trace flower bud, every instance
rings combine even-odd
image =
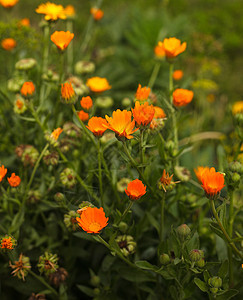
[[[59,156],[58,152],[54,151],[50,152],[49,150],[46,150],[44,157],[43,155],[43,160],[46,165],[53,165],[51,166],[57,165],[59,160]]]
[[[126,98],[123,98],[122,101],[122,106],[126,108],[131,106],[132,104],[131,98],[130,100],[127,96]]]
[[[243,127],[243,113],[236,113],[238,114],[234,115],[234,120],[236,125],[240,126],[238,127]]]
[[[222,285],[222,279],[220,277],[216,276],[209,278],[208,283],[211,287],[216,288],[220,288]]]
[[[16,99],[14,103],[14,112],[18,114],[21,114],[25,112],[27,108],[25,104],[25,102],[23,98],[19,95],[16,95]]]
[[[18,70],[22,70],[24,71],[29,70],[36,66],[37,62],[35,59],[31,58],[20,59],[15,65],[15,68]]]
[[[32,167],[34,166],[39,157],[39,151],[38,153],[37,149],[30,145],[23,145],[24,147],[24,149],[21,156],[21,160],[24,164],[24,166],[26,166],[30,165]]]
[[[19,92],[22,86],[25,81],[23,78],[12,78],[7,81],[7,89],[11,92],[15,93]]]
[[[94,290],[93,291],[96,296],[98,296],[100,293],[100,289],[98,288],[94,288]]]
[[[128,235],[121,235],[116,238],[116,242],[117,242],[124,256],[127,256],[134,253],[135,251],[136,246],[136,242],[134,242],[134,240],[132,236]]]
[[[95,102],[97,107],[102,108],[108,108],[112,107],[114,102],[112,98],[107,96],[103,97],[97,97],[96,102]]]
[[[210,290],[212,294],[216,294],[218,292],[218,288],[210,288]]]
[[[189,256],[189,257],[192,262],[196,262],[200,260],[202,257],[202,255],[198,249],[194,249],[190,251]]]
[[[67,228],[71,231],[76,231],[79,227],[78,223],[76,219],[76,217],[79,217],[79,214],[75,211],[69,211],[67,215],[66,213],[64,216],[64,222]]]
[[[65,282],[68,275],[68,273],[65,268],[60,267],[62,268],[59,268],[54,272],[50,274],[49,275],[49,279],[51,283],[52,284],[57,287],[61,286],[59,285]]]
[[[190,172],[187,168],[180,166],[175,166],[174,171],[175,169],[175,174],[178,178],[180,181],[185,182],[189,181],[191,177],[191,173]]]
[[[128,227],[127,223],[126,223],[122,221],[123,222],[120,222],[118,227],[121,232],[124,233],[127,231]]]
[[[129,182],[130,182],[132,181],[128,178],[121,178],[117,183],[117,190],[122,193],[125,192],[125,188],[126,189]]]
[[[87,61],[78,61],[75,65],[74,69],[76,74],[80,75],[82,74],[93,73],[95,70],[95,64],[93,62]]]
[[[39,268],[40,273],[43,273],[47,276],[52,273],[56,272],[59,266],[58,265],[58,259],[57,254],[53,254],[48,252],[45,252],[44,255],[43,255],[39,257],[39,263],[37,264],[38,270]]]
[[[159,258],[160,262],[162,265],[166,265],[170,263],[170,258],[168,254],[164,253],[162,254],[161,254]]]
[[[230,171],[238,173],[242,175],[243,173],[243,164],[242,166],[241,162],[237,161],[232,161],[234,162],[229,163],[229,169]]]
[[[75,123],[70,122],[66,122],[63,126],[63,130],[67,136],[71,137],[72,138],[80,138],[81,136],[81,129],[74,124]]]
[[[205,266],[205,262],[204,258],[202,258],[194,264],[197,265],[195,266],[202,268]]]
[[[60,180],[61,182],[65,187],[70,188],[70,189],[74,187],[76,183],[77,182],[76,177],[74,170],[70,169],[71,168],[67,168],[63,170],[60,175]]]
[[[99,286],[100,282],[100,277],[96,275],[95,275],[93,276],[92,276],[90,281],[91,285],[96,287]]]
[[[57,202],[61,204],[65,203],[66,199],[65,195],[59,192],[57,192],[54,196],[54,200]]]
[[[185,241],[190,235],[191,233],[191,229],[185,224],[180,225],[178,228],[177,226],[176,232],[181,242]]]
[[[67,78],[67,82],[71,83],[75,92],[78,96],[81,96],[88,93],[89,91],[88,87],[87,87],[79,77],[74,76]]]
[[[30,190],[28,193],[27,198],[27,202],[30,204],[35,204],[40,201],[42,195],[41,194],[39,190]]]
[[[48,71],[42,75],[42,79],[45,81],[50,82],[57,82],[59,80],[59,76],[58,73],[55,72],[49,69],[50,70],[46,70]]]

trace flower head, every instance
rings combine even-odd
[[[30,97],[34,94],[35,90],[35,86],[34,86],[33,82],[25,82],[22,86],[20,91],[22,96],[26,97],[26,98]]]
[[[224,176],[222,173],[218,172],[215,171],[215,168],[209,168],[211,169],[207,169],[203,172],[201,180],[203,189],[208,197],[213,197],[217,196],[224,186]]]
[[[44,14],[45,16],[45,20],[50,21],[55,21],[59,19],[66,19],[66,16],[64,8],[62,5],[57,5],[54,3],[48,2],[44,4],[40,4],[38,7],[35,11],[40,14]]]
[[[64,51],[66,49],[73,38],[74,36],[74,34],[68,31],[67,32],[63,31],[55,31],[51,36],[51,40],[57,47],[59,49],[62,51]]]
[[[154,117],[152,118],[157,119],[161,119],[166,118],[166,115],[163,109],[157,106],[154,106],[154,111],[155,109]]]
[[[94,20],[98,21],[99,20],[103,18],[104,14],[104,12],[102,10],[95,7],[94,7],[90,9],[90,12],[93,16]]]
[[[5,176],[7,172],[7,170],[4,166],[3,164],[0,168],[0,183],[2,181]]]
[[[15,40],[12,38],[5,38],[7,39],[3,39],[1,42],[1,46],[4,50],[9,51],[10,51],[15,48],[17,44]]]
[[[65,14],[67,18],[71,18],[75,16],[75,10],[74,6],[70,5],[67,5],[64,10],[65,12]]]
[[[37,266],[40,272],[41,273],[45,273],[43,274],[48,275],[52,273],[56,272],[59,266],[58,265],[58,258],[57,254],[53,254],[48,252],[45,252],[44,255],[40,256],[39,258],[39,262]]]
[[[108,123],[108,129],[109,129],[115,132],[117,138],[124,138],[131,139],[133,138],[132,134],[136,131],[138,130],[138,128],[134,130],[133,130],[135,126],[135,120],[131,121],[132,114],[130,111],[117,109],[116,111],[113,111],[112,117],[106,116],[108,115],[105,116]]]
[[[22,26],[26,27],[30,27],[30,19],[28,18],[25,18],[21,19],[18,23],[19,26],[21,27]]]
[[[173,93],[173,104],[178,107],[183,106],[185,106],[192,101],[194,95],[193,91],[192,91],[185,89],[176,89]]]
[[[92,108],[93,104],[93,102],[90,96],[86,96],[88,97],[82,97],[81,102],[80,100],[80,104],[82,107],[83,108],[87,110],[90,110],[88,109]]]
[[[173,73],[173,78],[174,80],[178,80],[182,79],[182,78],[184,74],[182,70],[175,70]]]
[[[108,125],[106,119],[99,117],[91,117],[93,118],[89,119],[88,126],[85,126],[96,136],[97,136],[101,137],[107,129]]]
[[[160,40],[154,49],[154,53],[157,58],[160,59],[165,57],[165,51],[163,45],[163,44]]]
[[[0,247],[1,249],[12,250],[16,247],[17,243],[15,239],[12,237],[8,235],[7,235],[1,239],[0,242]]]
[[[18,3],[19,0],[0,0],[0,5],[1,5],[6,8],[10,8],[14,6]]]
[[[208,172],[209,168],[209,167],[198,166],[195,170],[194,168],[194,171],[199,182],[202,183],[202,179],[203,173],[207,170]]]
[[[241,113],[243,113],[243,101],[238,101],[234,103],[232,109],[232,114],[235,115]]]
[[[66,82],[63,84],[61,84],[61,98],[62,102],[66,103],[67,104],[73,104],[75,103],[77,99],[76,94],[71,83],[70,82]]]
[[[183,43],[182,44],[180,40],[174,37],[170,38],[165,38],[163,42],[159,42],[159,44],[164,51],[167,58],[174,58],[178,56],[181,53],[185,51],[187,44],[186,42]]]
[[[146,87],[142,87],[141,84],[139,84],[137,89],[136,94],[135,96],[136,100],[142,101],[147,100],[151,91],[151,89],[150,88],[145,86]]]
[[[87,80],[86,84],[92,92],[97,92],[97,93],[105,91],[111,89],[111,87],[108,82],[106,78],[96,77],[92,77]]]
[[[89,118],[89,114],[85,112],[82,110],[77,112],[78,116],[81,121],[86,122]]]
[[[169,173],[166,173],[166,171],[164,168],[162,176],[159,181],[158,183],[159,189],[163,189],[164,191],[165,192],[166,192],[173,189],[176,183],[177,183],[179,182],[174,182],[172,181],[173,173],[170,177]]]
[[[20,185],[21,180],[19,176],[15,175],[15,173],[12,173],[10,178],[9,176],[7,179],[11,187],[16,187]]]
[[[140,105],[140,101],[136,101],[134,110],[133,108],[132,110],[133,116],[137,126],[146,126],[150,124],[154,116],[155,112],[153,105],[149,105],[148,102],[144,102],[146,103]]]
[[[32,268],[31,267],[29,257],[24,256],[22,253],[21,253],[17,262],[16,260],[14,266],[10,261],[9,264],[12,269],[14,269],[11,274],[18,277],[20,279],[26,280],[25,279],[25,275],[26,277],[28,273],[28,269]]]
[[[137,200],[141,198],[146,192],[146,187],[142,182],[141,180],[137,179],[134,180],[128,183],[127,188],[126,190],[125,188],[125,192],[131,200]]]
[[[80,227],[85,231],[88,233],[99,233],[103,228],[107,226],[108,222],[108,218],[105,217],[105,214],[102,207],[98,209],[99,208],[93,207],[86,207],[88,208],[84,210],[80,216],[76,218]]]
[[[63,129],[59,127],[60,128],[55,129],[51,134],[51,138],[52,138],[56,141],[57,141],[60,135],[63,131]]]

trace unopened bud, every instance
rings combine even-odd
[[[99,286],[100,282],[100,277],[96,275],[95,275],[93,276],[92,276],[90,281],[91,285],[96,287]]]
[[[74,70],[75,68],[75,73],[80,74],[78,75],[90,73],[94,72],[95,68],[95,64],[93,62],[87,61],[78,61],[75,65]]]
[[[159,258],[160,262],[162,265],[166,265],[170,263],[170,258],[168,254],[164,253],[162,254],[161,254]]]
[[[176,232],[181,242],[185,241],[189,236],[191,232],[191,229],[185,224],[180,225],[178,228],[177,226]]]
[[[112,106],[114,102],[112,98],[107,96],[105,97],[98,97],[96,100],[96,106],[100,108],[108,108],[112,107]]]
[[[119,230],[123,233],[125,233],[127,231],[128,227],[128,226],[125,222],[121,221],[123,222],[120,222],[118,228],[119,226]]]
[[[202,258],[194,264],[197,265],[195,266],[202,268],[205,266],[205,262],[204,258]]]
[[[215,276],[210,278],[209,277],[208,283],[211,287],[216,288],[220,288],[222,285],[222,280],[219,276]]]
[[[192,262],[196,262],[200,260],[202,256],[199,250],[198,249],[194,249],[190,251],[189,256],[189,257]]]
[[[59,203],[64,203],[66,199],[65,195],[59,192],[57,192],[54,196],[54,200]]]
[[[218,288],[210,288],[210,290],[212,294],[216,294],[218,292]]]

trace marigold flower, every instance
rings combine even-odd
[[[75,103],[77,99],[76,94],[71,83],[67,82],[63,84],[61,84],[61,99],[64,103],[69,104],[73,104]]]
[[[184,74],[182,70],[175,70],[173,73],[173,78],[174,80],[178,80],[182,79],[182,78]]]
[[[165,57],[165,51],[163,45],[163,44],[160,40],[157,45],[154,49],[154,53],[156,57],[160,59],[164,57]]]
[[[209,169],[205,169],[205,170],[202,175],[201,182],[202,182],[202,186],[207,196],[212,197],[213,197],[219,194],[219,193],[225,185],[224,184],[224,176],[222,173],[218,172],[215,171],[215,168],[211,168]]]
[[[154,116],[155,112],[153,105],[149,105],[148,102],[144,102],[146,103],[140,105],[139,101],[136,101],[135,106],[135,107],[132,111],[134,119],[136,122],[136,126],[146,126],[150,124]]]
[[[88,109],[92,108],[93,104],[93,102],[90,96],[86,96],[88,97],[82,97],[81,102],[80,100],[80,104],[82,107],[83,108],[87,110],[90,110]]]
[[[69,31],[66,32],[62,31],[55,31],[51,36],[51,40],[57,47],[59,49],[62,51],[66,49],[73,38],[74,36],[74,34],[69,32]]]
[[[75,219],[78,221],[78,225],[85,231],[88,233],[99,233],[103,228],[107,226],[108,222],[108,218],[105,217],[105,214],[102,207],[98,209],[99,208],[93,207],[86,207],[88,208],[84,210],[80,216]]]
[[[30,97],[34,94],[35,90],[35,87],[33,83],[31,82],[25,82],[22,86],[20,91],[22,96],[26,97]]]
[[[86,84],[92,92],[97,92],[97,93],[105,91],[111,89],[111,87],[108,82],[106,78],[96,77],[92,77],[87,80]]]
[[[193,91],[192,91],[185,89],[176,89],[173,93],[173,104],[178,107],[183,106],[185,106],[192,101],[194,95]]]
[[[21,98],[23,97],[18,96],[15,101],[14,106],[14,112],[19,113],[17,114],[21,114],[27,109],[26,107],[23,99]]]
[[[16,173],[12,173],[10,178],[9,176],[7,179],[10,185],[10,186],[15,187],[19,186],[21,181],[20,177],[16,175],[14,174]]]
[[[12,38],[5,38],[7,39],[3,39],[1,42],[1,46],[4,50],[9,51],[10,51],[15,48],[17,44],[15,40]]]
[[[166,192],[172,190],[174,188],[175,184],[179,182],[180,181],[174,182],[172,181],[173,173],[170,177],[169,173],[166,173],[166,171],[164,168],[162,176],[159,181],[158,183],[159,189],[163,189],[165,193]]]
[[[174,37],[170,38],[165,38],[161,45],[159,41],[159,44],[164,51],[167,58],[174,58],[176,57],[181,53],[185,51],[187,44],[186,42],[185,42],[181,44],[181,41],[178,39]]]
[[[13,250],[15,247],[17,243],[15,239],[8,235],[7,235],[1,239],[0,242],[0,248],[2,249]]]
[[[40,4],[38,7],[35,11],[40,14],[44,14],[45,16],[45,20],[50,21],[55,21],[59,19],[66,19],[66,16],[64,8],[62,5],[57,5],[54,3],[48,2],[44,4]]]
[[[50,138],[52,138],[56,141],[57,141],[60,135],[63,131],[63,129],[59,127],[53,131],[50,136],[52,137]]]
[[[12,269],[14,269],[11,274],[18,277],[20,279],[26,280],[25,279],[25,275],[26,277],[28,273],[28,269],[32,268],[31,267],[29,257],[24,256],[22,253],[21,253],[17,262],[16,260],[14,266],[10,261],[9,264]]]
[[[134,130],[133,129],[135,126],[135,120],[131,121],[132,114],[130,111],[117,109],[116,111],[113,111],[112,117],[110,117],[106,115],[105,117],[108,123],[108,129],[109,129],[115,132],[117,138],[124,138],[131,139],[133,138],[132,134],[136,131],[138,130],[138,128]]]
[[[19,26],[29,27],[30,26],[30,22],[29,18],[24,18],[20,20],[18,24],[19,24]]]
[[[106,120],[106,119],[99,117],[93,117],[89,120],[88,125],[89,126],[85,126],[96,136],[100,136],[99,137],[103,136],[104,132],[107,130],[108,124]]]
[[[243,113],[243,101],[238,101],[234,103],[232,109],[232,114],[235,115],[239,113]]]
[[[14,6],[18,3],[19,0],[0,0],[0,5],[1,5],[6,8],[10,8]]]
[[[142,87],[140,83],[138,86],[138,88],[136,92],[135,98],[140,101],[142,101],[147,100],[151,91],[151,89],[150,88],[145,86],[146,87]]]
[[[154,111],[155,109],[154,117],[152,118],[157,119],[161,119],[166,118],[166,115],[163,109],[157,106],[154,106]]]
[[[78,112],[77,112],[79,119],[84,122],[88,120],[89,118],[89,114],[85,112],[82,110]]]
[[[94,7],[90,9],[90,12],[93,16],[94,20],[98,21],[99,20],[103,18],[104,14],[104,12],[102,10],[95,7]]]
[[[5,176],[7,172],[7,170],[4,166],[3,164],[0,168],[0,183],[2,181]]]
[[[67,17],[71,17],[75,16],[75,10],[74,6],[70,5],[67,5],[64,10],[65,14]]]
[[[208,172],[209,168],[209,167],[198,166],[195,170],[194,168],[194,171],[199,182],[202,183],[202,178],[203,174],[205,171],[206,169]]]
[[[127,188],[126,190],[125,188],[125,192],[131,200],[137,200],[141,198],[146,192],[146,187],[142,182],[141,180],[137,179],[134,180],[128,183]]]

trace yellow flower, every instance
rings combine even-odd
[[[10,8],[14,6],[18,3],[19,0],[0,0],[0,5],[1,5],[6,8]]]
[[[234,103],[232,108],[232,112],[234,116],[235,115],[239,113],[243,113],[243,101],[238,101]]]
[[[45,16],[45,20],[50,21],[55,21],[59,19],[66,19],[66,16],[64,8],[62,5],[57,5],[54,3],[48,2],[44,4],[40,4],[38,7],[35,11],[40,14],[44,14]]]
[[[92,77],[87,80],[86,84],[92,92],[102,92],[111,89],[111,87],[108,82],[106,78],[96,77]]]

